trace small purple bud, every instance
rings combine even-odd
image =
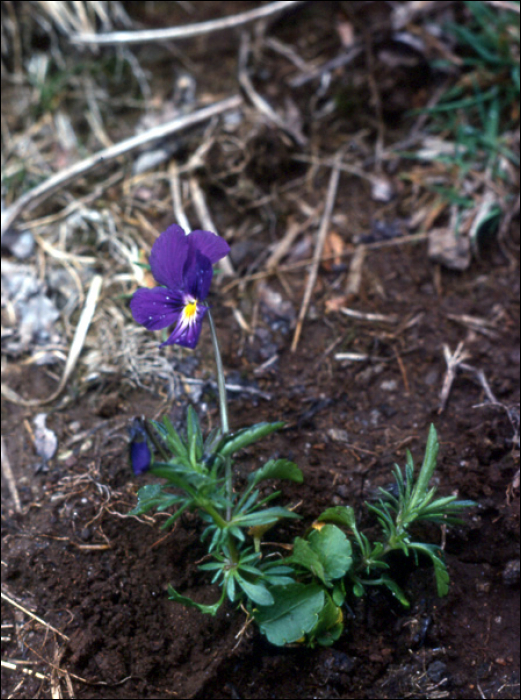
[[[130,461],[133,471],[136,476],[140,475],[148,470],[152,461],[152,456],[147,439],[147,435],[140,418],[135,418],[129,430],[131,440],[130,445]]]

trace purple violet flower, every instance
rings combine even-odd
[[[203,319],[208,310],[203,303],[208,294],[213,274],[213,264],[228,254],[230,248],[224,239],[208,231],[197,230],[186,235],[181,227],[174,224],[161,234],[152,247],[150,258],[150,265],[153,276],[160,286],[151,289],[141,288],[134,293],[130,306],[135,321],[150,330],[157,330],[175,324],[174,330],[163,345],[175,344],[194,349],[199,339]]]

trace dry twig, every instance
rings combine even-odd
[[[312,265],[308,279],[303,301],[300,311],[291,348],[292,353],[296,350],[311,297],[316,281],[320,262],[322,255],[324,245],[329,227],[338,188],[340,169],[336,164],[331,173],[325,206],[319,231]]]
[[[438,412],[440,414],[444,411],[458,368],[461,364],[463,362],[471,356],[468,353],[464,348],[464,344],[462,340],[458,345],[454,353],[452,354],[448,345],[444,345],[443,348],[444,357],[447,364],[446,374],[444,379],[440,396],[440,402]]]
[[[3,436],[1,436],[1,462],[2,474],[5,478],[7,482],[10,494],[13,500],[16,512],[20,513],[22,510],[21,503],[15,479],[6,450]]]
[[[237,27],[256,20],[267,17],[290,8],[295,5],[302,4],[303,0],[291,0],[287,1],[279,1],[245,12],[231,16],[185,26],[173,27],[165,29],[139,31],[117,32],[102,34],[81,34],[72,36],[71,41],[78,44],[96,44],[101,45],[146,43],[179,39],[184,39],[210,33],[215,31]]]

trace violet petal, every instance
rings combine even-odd
[[[181,287],[183,271],[189,247],[187,237],[182,228],[175,224],[165,230],[155,241],[152,248],[149,261],[152,273],[155,279],[159,284],[172,288]]]
[[[152,289],[140,288],[135,292],[130,303],[130,308],[136,322],[144,326],[149,330],[156,330],[164,328],[177,322],[181,316],[184,306],[184,299],[182,293],[177,290],[168,289],[163,287],[156,287]]]
[[[204,301],[208,294],[213,275],[213,268],[209,259],[197,250],[190,249],[185,265],[183,273],[183,277],[185,285],[185,291],[199,301]]]
[[[229,253],[230,247],[225,240],[212,232],[200,230],[195,230],[189,234],[188,239],[189,244],[198,250],[214,264]]]
[[[208,308],[198,304],[195,318],[187,322],[182,316],[176,327],[165,343],[160,346],[175,344],[192,349],[196,347],[199,339],[202,327],[202,322],[204,317],[208,311]]]

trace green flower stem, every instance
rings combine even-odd
[[[227,527],[228,523],[218,512],[213,505],[206,501],[204,503],[200,503],[200,507],[207,513],[211,516],[215,523],[220,529],[224,529]]]
[[[221,425],[223,436],[229,432],[229,426],[226,393],[224,373],[215,327],[210,310],[208,310],[208,316],[210,324],[211,334],[217,369],[217,377],[219,394],[219,398],[221,421]]]
[[[220,351],[217,338],[216,330],[210,310],[208,310],[212,341],[216,362],[220,412],[221,420],[221,426],[223,437],[229,433],[229,426],[227,400],[224,373]],[[231,504],[233,493],[232,473],[230,456],[225,458],[225,479],[227,498],[230,504]],[[228,505],[226,515],[227,519],[230,520],[231,514],[231,505]]]
[[[207,501],[198,505],[207,513],[211,516],[217,526],[221,529],[226,529],[229,523],[229,522],[222,517],[212,504]],[[227,543],[231,558],[235,562],[239,562],[239,555],[232,536],[228,533]]]

